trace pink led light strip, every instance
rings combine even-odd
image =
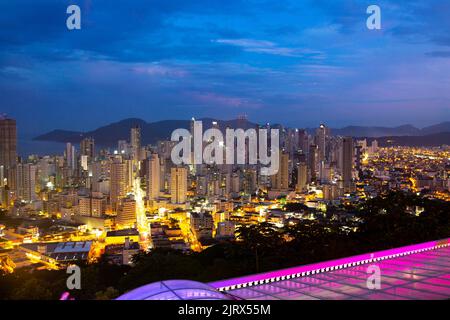
[[[280,281],[322,273],[375,262],[418,253],[431,250],[447,247],[450,245],[450,239],[443,239],[445,240],[434,241],[376,252],[345,258],[302,266],[280,270],[221,281],[215,282],[208,284],[221,291],[226,291]]]

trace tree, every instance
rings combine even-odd
[[[308,210],[309,208],[305,205],[301,203],[287,203],[284,207],[286,211],[297,212],[309,211]]]
[[[36,278],[31,278],[23,283],[13,294],[11,298],[14,300],[50,300],[55,299],[55,294],[50,291],[47,283],[43,281]]]
[[[108,287],[105,291],[101,291],[96,293],[95,296],[96,300],[112,300],[116,298],[120,295],[119,291],[112,287]]]
[[[273,226],[268,223],[262,223],[257,225],[242,226],[237,229],[237,236],[240,241],[242,241],[243,246],[248,249],[254,253],[255,259],[256,272],[260,272],[260,259],[266,254],[277,248],[279,246],[284,242],[279,230],[275,230]]]

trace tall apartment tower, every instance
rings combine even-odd
[[[66,146],[65,156],[67,167],[72,171],[76,169],[76,152],[75,148],[71,143],[67,143]]]
[[[12,119],[7,118],[4,116],[0,116],[0,165],[7,169],[11,168],[15,166],[17,162],[17,136],[16,121]]]
[[[17,176],[16,181],[16,192],[17,198],[26,202],[32,202],[36,200],[37,196],[35,191],[36,187],[36,177],[37,169],[36,165],[32,164],[19,164],[15,167],[17,168],[16,172]]]
[[[318,148],[318,160],[323,162],[326,158],[326,145],[327,137],[330,133],[330,130],[323,124],[322,123],[316,131],[316,144]]]
[[[350,137],[344,137],[342,143],[342,174],[343,184],[344,190],[349,191],[352,186],[352,175],[354,160],[354,154],[353,139]]]
[[[181,204],[186,202],[187,196],[187,169],[183,167],[173,167],[171,170],[171,202],[174,204]]]
[[[379,147],[378,142],[379,141],[375,140],[373,142],[372,140],[371,148],[371,152],[374,153],[378,152]]]
[[[280,155],[279,169],[277,173],[271,177],[272,187],[273,190],[280,190],[285,191],[289,189],[289,154],[285,152],[281,152]]]
[[[309,175],[311,183],[312,182],[316,182],[317,180],[317,176],[318,156],[318,146],[316,145],[310,145],[309,150],[308,156],[309,162],[309,167],[310,171]]]
[[[303,162],[300,162],[298,166],[297,175],[297,185],[296,187],[298,192],[302,192],[302,191],[306,190],[308,178],[307,164]]]
[[[308,151],[308,135],[305,129],[299,129],[298,132],[298,147],[305,155]]]
[[[159,197],[160,189],[160,172],[161,174],[160,160],[158,154],[152,154],[148,161],[147,184],[147,200],[155,200]]]
[[[14,183],[15,177],[13,177],[14,172],[12,169],[16,166],[17,162],[17,134],[16,121],[0,115],[0,180],[1,178],[0,186],[3,186],[6,178],[8,186],[14,188]]]
[[[130,140],[133,154],[133,158],[136,160],[140,160],[141,144],[141,128],[138,126],[136,126],[131,129],[131,138]]]
[[[355,168],[358,173],[358,175],[360,175],[362,170],[363,152],[363,146],[359,145],[358,145],[354,147],[355,155]]]
[[[126,162],[115,162],[111,164],[110,179],[110,200],[112,208],[116,211],[121,200],[126,196],[127,190],[127,183],[128,167]]]
[[[125,198],[127,199],[124,199],[117,213],[116,222],[119,225],[123,228],[133,228],[136,226],[137,222],[137,209],[136,202],[134,199],[130,198]]]
[[[93,138],[86,138],[82,140],[80,144],[80,154],[83,156],[88,156],[90,161],[95,158],[95,143]]]

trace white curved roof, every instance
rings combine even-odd
[[[171,280],[169,281],[165,281],[149,284],[129,292],[121,296],[116,300],[230,300],[227,296],[221,293],[214,288],[206,284],[193,281],[183,280]]]

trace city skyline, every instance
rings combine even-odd
[[[241,0],[136,0],[131,2],[98,0],[26,0],[0,1],[0,241],[0,300],[209,300],[228,301],[217,308],[204,306],[164,307],[163,314],[212,318],[279,313],[271,304],[274,300],[448,300],[450,296],[450,131],[450,1],[435,0]]]
[[[74,1],[82,10],[82,30],[68,31],[65,25],[67,2],[43,1],[36,9],[28,0],[1,3],[5,26],[1,31],[0,86],[4,103],[1,110],[17,120],[24,134],[38,134],[53,129],[85,130],[130,117],[139,117],[151,122],[165,119],[199,117],[233,118],[243,113],[257,123],[269,120],[293,127],[299,126],[314,127],[323,121],[333,128],[351,125],[376,125],[393,126],[407,124],[424,127],[450,118],[448,83],[450,71],[447,11],[449,4],[438,1],[378,1],[382,12],[382,30],[366,29],[368,1],[351,1],[341,4],[330,4],[323,1],[283,1],[245,2],[237,0],[224,4],[220,1],[210,1],[207,7],[195,1],[172,1],[166,4],[156,2],[150,7],[146,1],[136,1],[132,7],[100,1]],[[37,25],[23,21],[38,21]]]
[[[177,284],[178,290],[188,290],[195,285],[194,294],[180,297],[194,300],[202,287],[210,294],[225,298],[224,294],[248,300],[257,299],[253,290],[260,291],[268,283],[278,285],[315,281],[315,275],[353,267],[360,275],[352,288],[353,278],[338,291],[320,287],[312,287],[301,292],[296,289],[281,294],[278,289],[268,289],[257,297],[269,300],[286,297],[298,299],[402,299],[444,299],[449,296],[445,269],[425,274],[423,286],[414,281],[399,292],[388,287],[382,290],[381,283],[395,276],[398,280],[411,278],[409,269],[401,268],[387,275],[363,273],[378,266],[369,263],[381,263],[384,273],[397,258],[401,266],[405,254],[428,261],[432,265],[441,262],[448,251],[448,208],[450,189],[450,147],[446,144],[434,147],[380,146],[377,140],[336,135],[323,123],[313,132],[291,129],[271,135],[270,154],[278,159],[274,175],[268,176],[258,169],[259,165],[251,160],[256,150],[256,132],[239,133],[231,128],[227,130],[227,144],[220,143],[219,123],[213,121],[214,135],[197,139],[203,130],[200,122],[192,118],[189,129],[181,129],[184,140],[179,142],[177,136],[148,145],[141,128],[133,123],[128,129],[128,137],[117,141],[117,149],[101,149],[92,137],[84,137],[79,143],[79,149],[69,142],[55,155],[35,155],[25,158],[17,157],[16,121],[0,117],[0,151],[4,156],[0,160],[0,277],[0,283],[32,269],[37,282],[43,271],[55,278],[62,274],[51,270],[92,268],[106,261],[106,268],[115,268],[119,272],[104,294],[92,284],[66,282],[66,286],[37,293],[22,289],[18,295],[9,291],[18,285],[8,287],[2,297],[16,299],[101,299],[138,299],[142,295],[155,299],[170,299],[166,295],[159,297],[152,289],[166,279],[186,279],[166,282]],[[236,148],[237,162],[228,162],[229,141]],[[282,265],[291,268],[280,270],[280,264],[268,262],[285,250]],[[224,259],[214,258],[212,265],[204,260],[212,252],[222,252]],[[166,267],[163,260],[151,260],[161,254],[175,257]],[[200,153],[209,157],[207,161],[190,162]],[[197,277],[199,266],[205,266],[205,273],[215,274]],[[97,275],[100,280],[109,277],[106,271]],[[247,271],[233,271],[239,265],[244,265]],[[207,278],[216,282],[193,281]],[[184,152],[179,164],[180,146]],[[379,229],[385,235],[380,243]],[[28,282],[24,281],[18,286],[26,288]],[[181,278],[176,269],[184,268]],[[150,273],[142,270],[151,265]],[[186,264],[182,259],[194,259]],[[136,275],[139,280],[129,282]],[[423,232],[425,226],[432,232]]]

